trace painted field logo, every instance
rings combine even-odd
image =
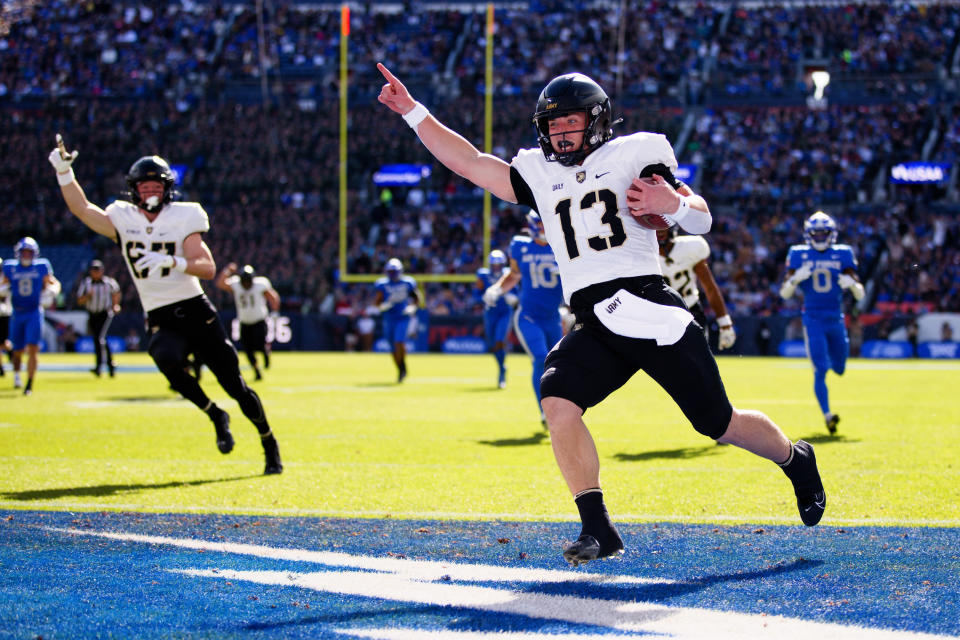
[[[165,568],[168,572],[189,578],[286,587],[320,593],[438,607],[450,617],[449,627],[441,630],[399,626],[360,628],[345,623],[334,631],[343,636],[405,640],[436,638],[541,640],[560,638],[568,640],[601,636],[735,639],[748,638],[809,639],[896,639],[937,636],[794,619],[778,616],[663,605],[636,598],[646,588],[684,588],[685,584],[674,580],[577,571],[501,566],[488,564],[427,561],[247,544],[63,528],[43,527],[51,532],[225,554],[223,564],[230,564],[232,555],[317,565],[316,570],[304,571],[216,568]],[[510,615],[569,624],[588,631],[560,635],[545,632],[459,631],[456,623],[465,608],[490,617],[484,626],[497,629],[499,620]]]

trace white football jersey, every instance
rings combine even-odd
[[[532,191],[545,230],[547,239],[556,257],[562,283],[564,298],[568,304],[573,293],[591,285],[616,279],[660,273],[656,232],[641,226],[628,211],[626,197],[627,188],[646,166],[661,163],[676,173],[677,162],[672,148],[664,135],[640,132],[610,140],[588,155],[580,166],[566,167],[556,162],[547,162],[540,148],[520,150],[511,162]]]
[[[263,292],[274,289],[268,278],[260,276],[255,276],[249,289],[244,288],[238,275],[228,277],[224,282],[231,288],[234,296],[238,320],[243,324],[253,324],[265,320],[269,313],[267,302]]]
[[[697,235],[676,236],[668,256],[659,255],[662,272],[668,284],[682,296],[687,306],[691,307],[699,302],[699,294],[698,279],[694,271],[694,266],[709,257],[710,249],[705,239]]]
[[[198,203],[178,202],[167,204],[152,223],[133,203],[118,200],[108,206],[105,211],[117,231],[117,240],[139,295],[144,310],[148,311],[180,301],[199,296],[204,293],[197,277],[171,268],[158,269],[151,276],[145,271],[139,272],[133,266],[144,251],[155,251],[183,257],[183,240],[193,233],[202,233],[209,230],[208,215]]]

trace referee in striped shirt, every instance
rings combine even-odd
[[[121,296],[120,288],[116,280],[104,274],[104,264],[99,260],[93,260],[89,266],[89,274],[81,283],[77,293],[79,304],[84,305],[89,313],[88,329],[95,342],[96,366],[90,371],[99,377],[105,363],[112,378],[115,374],[115,367],[107,338],[108,329],[115,313],[119,312]]]

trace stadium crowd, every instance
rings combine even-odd
[[[605,3],[581,9],[574,24],[555,17],[573,3],[532,3],[498,9],[495,57],[497,77],[492,151],[508,160],[517,148],[535,146],[530,118],[537,91],[551,75],[574,68],[589,72],[613,94],[622,130],[663,131],[675,145],[679,161],[699,167],[695,185],[715,210],[712,266],[735,316],[794,312],[776,294],[787,246],[800,241],[802,218],[822,207],[841,224],[841,241],[853,244],[861,260],[861,277],[874,282],[872,302],[884,309],[917,302],[941,310],[960,310],[957,204],[942,188],[891,187],[884,177],[891,163],[916,159],[931,139],[931,161],[956,162],[960,156],[960,120],[941,95],[956,85],[930,80],[948,70],[956,51],[960,14],[955,3],[850,3],[831,7],[777,6],[732,10],[700,2],[675,7],[650,1],[621,20]],[[0,240],[8,247],[21,235],[36,235],[42,244],[85,243],[120,278],[131,309],[136,299],[118,254],[85,232],[63,209],[44,158],[58,130],[81,154],[76,171],[92,200],[104,205],[124,193],[124,170],[140,155],[158,152],[181,170],[183,198],[201,201],[213,223],[207,240],[219,261],[249,262],[270,277],[289,309],[361,315],[371,302],[369,287],[338,283],[338,118],[339,10],[283,4],[265,15],[262,53],[253,9],[205,3],[39,3],[30,22],[14,23],[0,41],[0,140],[9,152],[0,159]],[[351,86],[349,130],[348,271],[379,274],[387,257],[400,257],[411,273],[471,273],[484,263],[480,193],[441,167],[417,187],[378,188],[371,176],[384,163],[429,161],[400,118],[386,119],[373,98],[380,85],[373,63],[387,59],[440,119],[481,146],[483,139],[484,13],[449,8],[433,11],[355,11],[351,21]],[[907,83],[916,100],[868,91],[816,111],[802,100],[771,106],[769,97],[810,94],[802,66],[811,59],[835,72],[836,83],[887,74],[889,82]],[[435,314],[475,313],[480,307],[469,284],[430,284],[427,307]],[[504,248],[521,228],[524,210],[493,200],[491,245]],[[267,86],[268,104],[262,104],[262,79]]]

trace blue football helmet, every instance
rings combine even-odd
[[[20,261],[23,266],[29,266],[33,260],[39,257],[40,249],[38,243],[33,238],[28,236],[21,239],[15,245],[14,250],[15,258]],[[32,251],[32,255],[29,260],[26,261],[21,258],[21,252],[25,250]]]
[[[507,258],[503,251],[494,248],[489,255],[489,265],[492,272],[500,272],[507,263]]]
[[[830,216],[821,211],[817,211],[806,220],[804,224],[804,238],[811,247],[818,251],[824,251],[836,242],[838,236],[836,223]]]
[[[392,258],[387,261],[385,268],[385,273],[391,281],[397,281],[403,272],[403,266],[400,260],[396,258]]]
[[[546,242],[545,232],[542,220],[539,214],[535,210],[530,210],[526,217],[526,230],[531,237],[542,242]]]

